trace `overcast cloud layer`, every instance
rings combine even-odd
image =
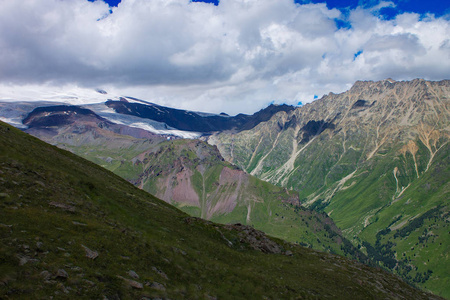
[[[357,8],[344,15],[337,9],[328,10],[325,4],[296,5],[290,0],[221,0],[219,6],[203,3],[192,3],[188,0],[124,0],[112,10],[102,1],[90,2],[83,0],[0,0],[0,86],[11,85],[49,84],[54,85],[76,85],[89,88],[102,88],[110,92],[137,97],[164,105],[186,109],[235,114],[239,112],[252,113],[272,102],[293,104],[311,102],[316,95],[347,90],[356,80],[381,80],[389,77],[399,80],[418,78],[437,80],[450,79],[450,19],[448,15],[436,18],[432,15],[402,14],[391,20],[384,20],[376,14],[378,9],[395,4],[383,1],[371,8]]]

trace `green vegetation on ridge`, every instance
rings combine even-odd
[[[0,297],[5,298],[79,298],[83,299],[102,298],[186,298],[193,299],[226,298],[240,299],[323,298],[343,299],[386,298],[429,299],[435,297],[412,288],[392,275],[337,256],[321,253],[264,236],[250,228],[221,225],[193,218],[137,188],[115,175],[75,155],[44,143],[2,123],[0,127],[0,221],[0,237],[2,241],[0,249]],[[256,249],[265,249],[271,253],[264,253]]]
[[[105,167],[136,185],[174,205],[192,216],[205,218],[222,224],[239,223],[250,225],[273,236],[318,250],[343,255],[366,263],[368,258],[344,238],[339,230],[326,215],[299,207],[297,192],[287,190],[245,174],[235,166],[223,160],[216,148],[200,141],[184,140],[164,141],[156,146],[147,140],[134,139],[135,145],[122,150],[114,146],[114,141],[109,138],[101,145],[110,145],[105,152],[95,144],[85,143],[81,146],[57,143],[58,146],[65,148]],[[109,162],[99,158],[110,157]],[[198,202],[193,201],[197,196]],[[148,145],[148,149],[142,145]]]

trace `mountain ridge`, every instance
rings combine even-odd
[[[239,131],[251,129],[261,122],[267,121],[271,116],[280,111],[292,111],[295,107],[286,105],[271,105],[251,115],[239,114],[235,116],[230,116],[222,114],[216,115],[205,115],[195,112],[165,107],[151,103],[140,103],[130,102],[123,98],[119,101],[108,100],[105,105],[113,109],[118,113],[132,115],[165,123],[169,126],[182,130],[205,133],[209,133],[217,131],[231,130],[235,130]]]
[[[111,124],[91,111],[85,111],[85,115],[75,113],[76,109],[64,106],[42,108],[31,112],[24,122],[29,125],[27,132],[41,139],[82,156],[114,172],[140,188],[194,216],[226,224],[231,223],[240,223],[253,226],[277,237],[321,250],[348,256],[367,263],[367,258],[348,242],[339,230],[327,216],[299,207],[299,198],[297,193],[265,183],[224,161],[217,148],[197,140],[168,139],[157,135],[131,134],[138,129],[128,129],[124,125]],[[61,114],[64,118],[61,123]]]
[[[346,92],[339,94],[329,94],[288,114],[279,114],[249,131],[232,134],[220,133],[208,137],[208,142],[218,147],[224,158],[263,180],[299,191],[303,204],[312,208],[327,212],[344,232],[345,236],[366,250],[371,247],[385,254],[376,257],[380,264],[391,268],[423,286],[430,284],[445,290],[445,282],[438,287],[437,281],[449,281],[444,265],[449,266],[446,256],[424,254],[428,245],[448,254],[449,240],[443,235],[447,226],[445,217],[430,224],[420,223],[415,230],[424,231],[431,226],[440,232],[436,240],[419,249],[412,245],[420,242],[417,235],[405,236],[402,241],[394,230],[385,236],[376,234],[395,224],[406,226],[434,207],[440,207],[438,215],[445,216],[449,211],[448,194],[449,190],[448,155],[450,131],[450,80],[434,82],[417,79],[412,81],[398,82],[387,80],[375,82],[359,81]],[[413,194],[408,190],[416,190],[421,184],[433,187],[424,192]],[[423,281],[423,276],[431,264],[434,278]],[[402,262],[410,254],[412,262]],[[441,170],[438,176],[431,176],[437,169]],[[450,292],[447,288],[443,293],[448,296]]]

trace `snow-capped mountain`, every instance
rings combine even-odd
[[[114,123],[143,129],[156,134],[173,136],[191,139],[199,138],[201,135],[219,131],[232,130],[237,132],[250,129],[260,123],[268,120],[279,111],[291,111],[295,107],[286,105],[272,105],[252,115],[239,114],[235,116],[230,116],[224,113],[216,114],[183,110],[166,107],[132,97],[125,97],[114,94],[110,94],[106,91],[101,89],[89,89],[77,87],[62,87],[57,89],[44,86],[31,86],[18,89],[13,87],[3,86],[0,90],[0,120],[21,128],[26,128],[22,121],[32,111],[37,107],[59,105],[75,105],[90,109],[98,115]]]
[[[129,115],[119,114],[112,109],[106,106],[105,102],[109,100],[118,100],[125,99],[116,94],[112,94],[102,89],[90,89],[72,86],[56,88],[43,85],[39,86],[27,86],[20,89],[13,86],[0,86],[0,120],[19,128],[28,128],[22,122],[27,116],[31,112],[37,107],[41,107],[59,105],[75,105],[84,107],[90,109],[100,116],[114,123],[143,129],[155,134],[168,135],[190,139],[199,137],[202,134],[195,132],[189,132],[181,130],[168,126],[163,122],[158,122]],[[137,101],[129,97],[129,102]]]

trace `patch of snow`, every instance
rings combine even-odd
[[[0,115],[0,120],[13,126],[17,128],[24,129],[28,128],[27,127],[26,125],[22,124],[21,119],[13,118],[8,118],[1,116]]]
[[[100,116],[110,121],[118,124],[130,126],[131,127],[140,128],[156,134],[165,135],[170,135],[177,136],[183,138],[190,139],[194,139],[198,138],[203,134],[196,132],[178,130],[169,126],[164,123],[148,119],[142,118],[135,116],[116,113],[114,109],[110,108],[103,103],[84,105],[82,106],[93,111]]]
[[[226,116],[218,114],[209,113],[205,112],[200,112],[194,111],[192,112],[200,116],[205,117],[217,116],[225,118],[230,118],[230,116]]]
[[[149,105],[152,106],[157,104],[151,102],[139,99],[132,97],[122,97],[125,98],[128,102],[132,103],[136,103]]]
[[[157,104],[149,102],[144,100],[138,99],[131,97],[125,97],[128,102],[133,103],[143,104],[146,105],[151,106],[155,109],[161,112],[164,112],[158,107],[164,107]],[[194,111],[190,111],[186,110],[186,113],[192,115],[197,115],[203,117],[218,116],[226,118],[228,118],[231,116],[226,116],[218,114],[203,112]],[[174,108],[170,108],[173,109],[179,110],[181,109]]]

